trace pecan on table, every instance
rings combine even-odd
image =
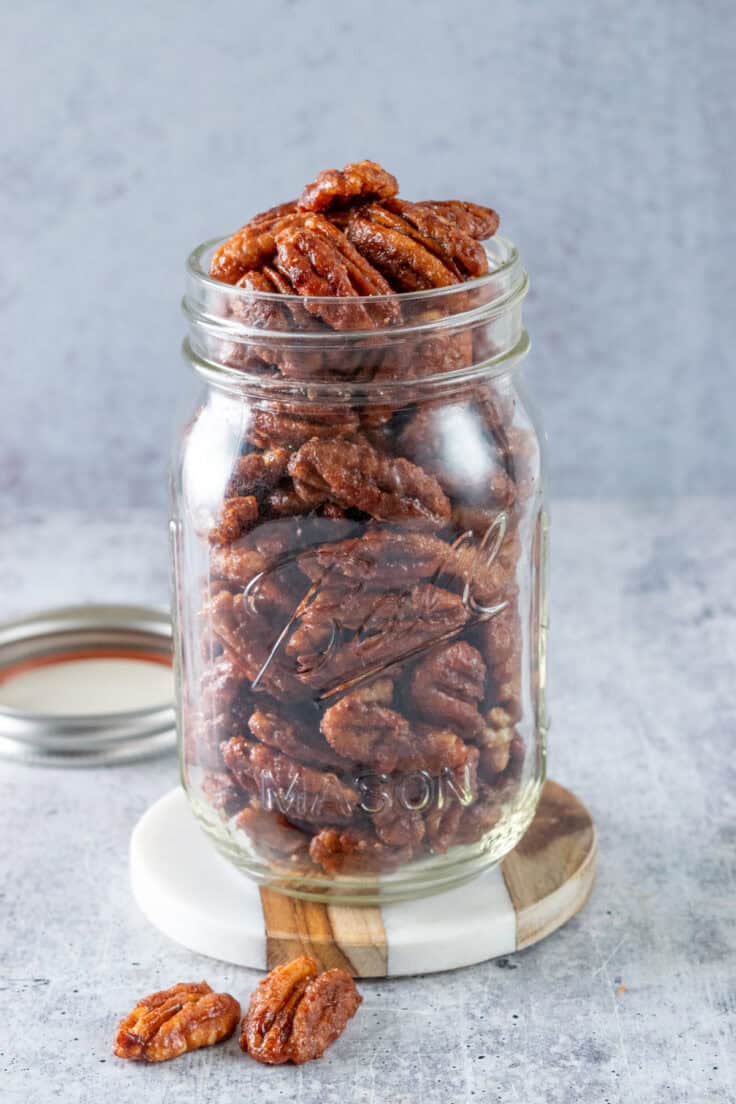
[[[298,201],[298,207],[303,210],[322,211],[346,206],[356,199],[387,199],[398,194],[398,183],[395,177],[374,161],[364,160],[346,165],[342,170],[330,169],[320,172],[312,183],[305,187]]]
[[[154,993],[140,1000],[133,1010],[119,1025],[114,1045],[114,1053],[121,1058],[154,1062],[164,1061],[199,1048],[212,1045],[232,1035],[240,1017],[240,1004],[227,993],[215,993],[206,982],[196,983],[180,983],[166,990]]]
[[[350,975],[342,969],[332,969],[320,974],[316,961],[307,956],[303,956],[286,964],[278,966],[262,979],[252,994],[248,1010],[242,1022],[240,1045],[243,1050],[258,1061],[269,1064],[295,1063],[300,1064],[320,1057],[343,1032],[348,1022],[355,1014],[362,1000]]]
[[[410,686],[411,696],[418,713],[429,721],[450,726],[465,734],[471,739],[483,729],[483,721],[478,707],[485,694],[486,666],[479,651],[466,641],[457,641],[441,646],[419,662],[412,675]]]
[[[359,509],[379,520],[440,527],[448,521],[451,513],[450,503],[435,478],[404,458],[392,459],[379,452],[372,445],[341,441],[312,439],[304,444],[292,457],[289,463],[289,471],[293,478],[325,494],[342,506]]]

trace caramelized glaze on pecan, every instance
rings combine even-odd
[[[274,969],[261,980],[251,996],[249,1007],[242,1023],[240,1047],[258,1061],[269,1064],[301,1063],[318,1058],[342,1033],[362,1001],[351,976],[339,968],[320,973],[317,964],[311,957],[303,956]]]
[[[225,993],[215,993],[206,982],[196,983],[180,983],[166,990],[154,993],[140,1000],[130,1014],[120,1022],[114,1045],[114,1052],[118,1057],[154,1063],[169,1060],[189,1051],[212,1045],[232,1035],[240,1017],[240,1006],[233,997]]]

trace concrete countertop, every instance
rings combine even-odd
[[[318,1062],[299,1068],[265,1068],[242,1056],[235,1041],[152,1068],[121,1062],[110,1054],[116,1021],[144,994],[180,980],[205,979],[245,1001],[259,975],[187,953],[151,928],[133,904],[126,874],[130,830],[146,807],[178,780],[174,757],[126,767],[69,771],[0,764],[0,867],[3,871],[0,964],[0,1095],[6,1104],[67,1104],[262,1101],[376,1104],[519,1101],[573,1104],[692,1104],[736,1101],[736,943],[734,899],[736,660],[734,501],[693,499],[651,504],[560,502],[553,507],[550,653],[551,775],[580,794],[593,812],[600,832],[600,876],[584,912],[547,941],[512,957],[451,973],[386,982],[361,982],[364,1005],[343,1038]],[[127,512],[100,520],[73,514],[6,519],[0,531],[0,617],[83,600],[167,602],[166,526],[157,514]]]

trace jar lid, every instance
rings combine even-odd
[[[73,766],[109,765],[153,756],[173,748],[177,736],[172,667],[172,626],[167,612],[151,607],[119,605],[83,605],[47,610],[28,617],[0,624],[0,753],[2,757],[33,764]]]

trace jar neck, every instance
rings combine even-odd
[[[489,274],[449,288],[388,296],[337,298],[291,296],[258,292],[213,281],[206,272],[218,241],[201,246],[189,259],[183,309],[188,321],[188,336],[184,343],[184,355],[210,385],[232,392],[265,391],[270,397],[292,399],[295,394],[317,401],[351,401],[357,391],[362,401],[399,401],[405,391],[453,389],[477,376],[502,375],[511,371],[528,352],[529,340],[522,323],[522,302],[528,287],[528,278],[514,245],[498,237],[488,244]],[[354,319],[360,320],[360,329],[350,325]]]

